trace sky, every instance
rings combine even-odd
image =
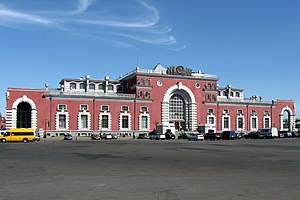
[[[290,99],[295,101],[298,118],[300,111],[299,75],[300,69],[300,1],[294,0],[116,0],[0,0],[0,64],[1,68],[0,95],[0,113],[5,116],[5,110],[6,104],[5,95],[7,88],[43,88],[46,83],[52,88],[58,88],[60,80],[64,78],[78,78],[88,74],[93,79],[103,79],[107,75],[112,80],[133,70],[138,66],[143,69],[152,69],[158,62],[165,67],[182,65],[196,71],[200,70],[205,73],[217,75],[219,79],[219,86],[230,84],[235,88],[243,89],[245,98],[253,95],[262,96],[263,100]]]

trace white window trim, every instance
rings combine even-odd
[[[251,116],[250,119],[250,130],[253,131],[257,131],[258,130],[258,117],[256,116]],[[252,119],[255,118],[256,120],[256,126],[257,126],[255,129],[253,126]]]
[[[270,116],[264,116],[263,121],[263,128],[271,128],[272,127],[271,118]],[[266,127],[265,120],[265,119],[269,119],[269,127]]]
[[[127,130],[131,130],[131,115],[128,113],[121,113],[119,117],[119,130],[122,130],[126,131]],[[128,128],[122,128],[122,116],[128,116],[128,121],[129,125],[128,123]]]
[[[206,124],[210,125],[214,126],[212,125],[216,125],[216,116],[212,114],[208,115],[207,114],[206,123]],[[214,124],[209,124],[209,118],[212,117],[214,118]]]
[[[124,105],[122,106],[121,107],[121,112],[127,113],[125,112],[130,112],[130,107],[128,105]],[[127,111],[123,111],[123,107],[128,107],[128,110]]]
[[[244,131],[245,129],[245,117],[244,116],[240,116],[240,115],[236,117],[236,130],[239,131]],[[240,118],[244,119],[242,120],[243,122],[243,127],[241,128],[238,127],[238,119]]]
[[[112,123],[112,118],[110,113],[104,112],[105,113],[100,113],[99,118],[99,130],[111,130],[111,126],[112,124],[111,121]],[[108,115],[108,128],[102,128],[102,116],[104,115]]]
[[[222,118],[222,131],[229,130],[231,130],[231,116],[229,115],[223,115]],[[227,128],[224,127],[224,118],[227,117],[229,118],[228,123],[229,123],[229,127]]]
[[[140,108],[140,112],[144,113],[148,112],[148,106],[141,106]],[[142,108],[146,108],[146,111],[143,111]]]
[[[109,105],[101,105],[101,112],[108,112],[110,110],[109,107]],[[107,110],[103,110],[103,106],[107,106],[108,108]]]
[[[90,130],[91,128],[91,114],[88,112],[79,112],[78,115],[78,130]],[[88,117],[88,124],[87,128],[81,128],[81,115],[87,115]]]
[[[61,111],[63,112],[57,112],[56,114],[55,125],[55,129],[58,130],[69,130],[69,113],[67,112]],[[64,129],[59,128],[59,115],[66,115],[66,128]]]
[[[89,105],[87,104],[80,104],[80,111],[89,111]],[[83,107],[81,106],[87,106],[87,109],[86,110],[81,108]]]
[[[57,110],[62,111],[67,110],[67,104],[58,104],[57,106]],[[65,105],[66,109],[60,109],[59,107],[63,105]]]
[[[147,129],[147,131],[150,130],[150,115],[148,114],[140,114],[139,117],[139,130],[141,130],[146,131]],[[147,124],[147,128],[145,129],[142,128],[142,117],[145,116],[148,118]]]

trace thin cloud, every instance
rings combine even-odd
[[[132,48],[135,45],[129,44],[131,40],[147,44],[167,46],[172,45],[177,43],[176,37],[170,34],[173,30],[168,26],[163,26],[160,21],[160,14],[158,9],[151,5],[140,0],[134,1],[129,1],[135,3],[135,5],[129,4],[115,4],[119,7],[110,7],[110,9],[105,8],[105,12],[98,12],[103,7],[102,2],[95,0],[74,0],[73,9],[72,8],[65,10],[37,10],[34,12],[26,12],[12,9],[0,5],[0,25],[11,27],[15,24],[23,25],[30,29],[37,25],[50,27],[63,32],[69,32],[69,35],[75,31],[83,37],[84,35],[88,38],[104,38],[105,43],[110,40],[115,41],[111,44],[120,44],[120,46]],[[181,50],[185,48],[184,46],[176,50]],[[126,12],[126,16],[121,14]],[[108,31],[113,34],[107,34]],[[111,35],[115,35],[112,39]],[[65,6],[70,6],[66,4]]]

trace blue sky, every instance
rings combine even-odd
[[[8,87],[43,88],[45,83],[49,84],[51,88],[59,87],[59,81],[63,78],[78,78],[88,74],[94,79],[102,79],[107,75],[114,79],[134,69],[137,65],[141,68],[150,69],[160,62],[164,67],[182,65],[191,68],[195,71],[201,70],[206,73],[216,75],[220,78],[219,82],[220,86],[232,85],[232,87],[244,89],[245,97],[249,97],[253,95],[262,96],[264,100],[293,99],[296,104],[297,116],[300,111],[299,79],[300,65],[300,1],[296,0],[143,0],[28,0],[0,0],[0,58],[1,74],[0,95],[0,112],[5,116],[5,92]]]

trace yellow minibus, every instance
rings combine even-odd
[[[34,141],[35,136],[35,132],[33,128],[12,128],[8,130],[4,133],[4,134],[0,136],[0,140],[1,142],[14,141],[23,141],[25,143],[29,141]]]

